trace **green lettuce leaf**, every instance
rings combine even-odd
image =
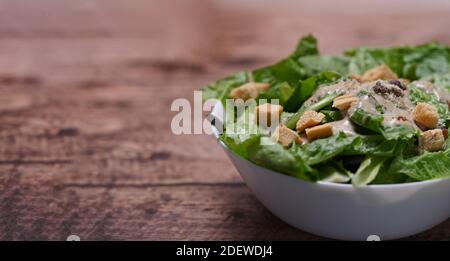
[[[372,114],[368,113],[362,109],[358,108],[350,116],[350,120],[354,123],[364,128],[383,135],[386,140],[395,140],[399,139],[406,140],[410,140],[418,135],[418,131],[406,125],[401,124],[393,126],[386,126],[383,124],[384,118],[382,115],[376,114]]]
[[[369,184],[375,179],[383,165],[386,159],[387,158],[379,157],[369,157],[361,163],[361,165],[355,174],[352,179],[352,184],[356,187],[361,187]]]
[[[349,50],[348,49],[345,53],[346,56],[350,57],[349,68],[349,75],[362,75],[366,71],[375,67],[379,65],[384,64],[388,65],[397,75],[402,75],[404,65],[403,56],[403,49],[399,48],[370,48],[362,47]]]
[[[362,136],[357,136],[358,141],[354,145],[354,146],[346,150],[343,154],[346,155],[357,155],[380,156],[385,157],[396,156],[403,152],[412,145],[411,143],[406,141],[402,139],[397,139],[387,140],[381,135],[366,135]]]
[[[383,130],[383,125],[384,117],[381,115],[377,115],[368,113],[362,109],[358,108],[350,115],[350,119],[353,123],[358,125],[369,130],[373,131],[373,132],[381,134]]]
[[[250,160],[258,165],[296,177],[297,177],[303,180],[312,181],[317,181],[317,171],[307,165],[302,158],[288,150],[268,137],[261,137],[260,142],[254,143],[249,149],[249,156]]]
[[[289,100],[292,95],[294,91],[294,88],[286,82],[281,82],[283,83],[277,84],[273,87],[271,87],[268,91],[261,94],[255,100],[259,103],[266,103],[262,101],[265,101],[269,102],[273,99],[277,99],[279,103],[279,105],[285,106],[286,102]]]
[[[250,108],[245,110],[243,114],[239,116],[235,122],[234,122],[227,117],[226,122],[226,128],[225,132],[221,135],[220,139],[233,151],[237,154],[244,158],[249,159],[248,151],[249,147],[255,142],[259,141],[259,137],[263,134],[260,128],[258,127],[256,119],[256,113]]]
[[[401,173],[393,173],[389,172],[389,166],[398,158],[396,157],[391,157],[385,161],[383,169],[379,172],[375,179],[370,183],[373,184],[398,184],[403,183],[414,182],[415,180]]]
[[[309,76],[321,73],[327,71],[332,71],[342,75],[347,75],[348,73],[349,60],[347,57],[337,56],[326,56],[312,55],[310,56],[305,56],[298,58],[298,62],[304,70],[305,74]]]
[[[330,161],[324,164],[317,165],[316,168],[319,174],[319,180],[324,181],[336,183],[346,183],[350,181],[353,176],[351,172],[347,170],[343,167],[341,162]]]
[[[294,58],[289,57],[273,65],[255,70],[252,74],[254,82],[262,82],[269,83],[272,87],[279,83],[286,82],[292,86],[294,86],[300,79],[307,78],[304,69],[298,63]]]
[[[338,73],[330,71],[326,71],[319,74],[310,77],[300,82],[296,85],[295,89],[289,99],[285,102],[284,110],[290,112],[296,112],[308,98],[310,98],[319,87],[320,86],[326,84],[330,84],[342,78],[342,75]]]
[[[310,34],[303,37],[298,41],[296,48],[294,52],[291,56],[296,57],[298,57],[310,55],[318,55],[319,53],[318,47],[317,40],[314,36]]]
[[[349,70],[349,74],[356,74],[360,75],[369,69],[381,64],[387,64],[399,77],[414,80],[422,78],[436,73],[441,74],[450,73],[450,47],[434,43],[416,46],[406,46],[390,48],[367,48],[365,47],[352,49],[345,52],[346,56],[350,57]]]
[[[357,136],[347,136],[345,133],[341,132],[337,135],[335,135],[328,138],[320,139],[314,141],[297,148],[294,152],[302,158],[310,165],[314,165],[325,162],[333,158],[347,150],[357,145],[359,141]]]
[[[443,74],[433,74],[425,77],[420,80],[430,81],[433,85],[443,89],[449,92],[450,92],[450,73],[447,73]]]
[[[404,63],[404,67],[401,76],[405,78],[413,80],[418,79],[437,73],[441,74],[450,72],[450,51],[449,47],[440,44],[434,43],[412,47],[406,47],[405,54],[403,58]]]
[[[310,76],[303,65],[298,62],[298,58],[309,55],[314,55],[318,54],[317,41],[313,36],[309,35],[308,36],[301,38],[299,42],[295,51],[290,55],[286,58],[275,64],[270,66],[257,69],[253,71],[252,75],[255,82],[265,82],[270,84],[273,86],[285,82],[292,86],[295,86],[299,80],[304,79]]]
[[[408,158],[404,158],[401,156],[394,160],[388,172],[392,175],[402,174],[419,181],[443,178],[447,178],[450,177],[450,149],[445,151],[435,152],[427,152],[421,155],[413,157]]]
[[[225,100],[227,99],[230,92],[233,88],[240,86],[248,82],[249,80],[248,74],[244,72],[242,72],[232,75],[208,85],[202,89],[202,97],[204,101],[211,99],[217,99],[223,102],[221,103],[225,105]]]
[[[320,110],[321,113],[325,115],[325,121],[324,119],[323,123],[333,122],[334,121],[338,121],[342,119],[343,117],[341,111],[337,110]]]

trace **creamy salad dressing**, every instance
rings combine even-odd
[[[329,123],[332,125],[334,134],[341,132],[343,132],[348,135],[355,135],[354,125],[352,123],[349,119],[348,117],[344,117],[342,120],[336,121]]]
[[[339,93],[346,94],[344,93],[352,94],[356,92],[359,88],[360,87],[360,83],[358,81],[354,80],[348,80],[346,81],[341,81],[335,84],[331,85],[323,86],[318,89],[305,103],[306,105],[310,105],[317,102],[324,97],[331,94],[335,93]]]
[[[358,97],[358,101],[353,104],[348,111],[342,111],[343,119],[330,123],[333,127],[333,133],[344,132],[350,135],[356,134],[355,127],[349,118],[355,110],[362,109],[370,114],[381,115],[384,117],[384,124],[390,126],[404,124],[419,130],[419,128],[415,123],[412,116],[412,112],[414,109],[414,105],[410,100],[408,90],[397,82],[383,81],[377,81],[365,83],[360,83],[354,80],[347,80],[331,85],[320,87],[316,92],[306,103],[311,104],[316,102],[328,95],[333,93],[348,94]]]
[[[439,88],[434,88],[433,84],[431,82],[422,80],[418,80],[420,81],[416,81],[412,82],[414,85],[421,89],[426,91],[427,92],[435,95],[438,99],[439,100],[443,102],[448,103],[450,104],[450,93],[443,89]]]

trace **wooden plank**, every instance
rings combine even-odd
[[[112,181],[98,184],[92,183],[62,183],[45,174],[54,172],[64,176],[67,171],[65,165],[39,165],[35,166],[0,166],[2,172],[11,175],[1,177],[0,212],[0,239],[5,240],[17,239],[36,240],[64,240],[68,235],[77,234],[84,240],[209,240],[323,240],[318,237],[299,231],[282,222],[267,211],[261,204],[257,202],[243,183],[200,183],[148,184],[129,184]],[[438,240],[449,237],[450,229],[450,221],[424,233],[408,239],[412,240]]]
[[[16,88],[13,93],[5,92],[5,108],[2,115],[3,125],[0,137],[0,141],[4,146],[0,146],[0,162],[17,164],[36,161],[67,161],[76,167],[69,178],[81,181],[86,178],[92,181],[92,176],[87,173],[95,173],[98,179],[108,178],[112,176],[137,182],[146,182],[158,180],[171,181],[169,180],[187,181],[202,180],[219,182],[239,179],[212,137],[206,136],[176,136],[170,132],[170,121],[173,115],[170,111],[171,97],[154,99],[152,92],[147,89],[154,87],[117,86],[113,85],[100,88],[66,88],[66,90],[53,90],[51,95],[45,91],[30,95],[27,89]],[[7,104],[22,104],[21,100],[32,101],[27,104],[28,108],[11,109]],[[176,90],[177,86],[173,84],[163,87],[169,90]],[[208,175],[203,174],[210,172],[211,163],[215,165],[215,172]],[[167,108],[158,112],[153,108]],[[187,96],[190,91],[183,89]],[[175,91],[170,94],[177,95]]]
[[[140,239],[155,240],[209,240],[244,239],[254,238],[267,239],[277,237],[287,239],[306,235],[310,239],[316,238],[293,229],[284,224],[269,213],[253,198],[243,183],[210,183],[140,184],[133,185],[116,183],[102,184],[61,184],[44,174],[51,172],[61,173],[65,167],[39,166],[35,167],[11,167],[7,170],[10,175],[7,179],[2,175],[2,193],[0,197],[0,240],[18,239],[63,240],[70,234],[76,234],[85,240]],[[39,181],[35,180],[38,174],[45,176]]]

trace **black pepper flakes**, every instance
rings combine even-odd
[[[387,86],[382,83],[383,82],[377,81],[374,87],[373,88],[374,92],[381,95],[393,94],[394,95],[397,97],[403,97],[404,95],[402,89],[398,88],[397,85],[393,86]]]
[[[405,90],[407,89],[405,85],[399,80],[389,80],[391,81],[387,81],[391,84],[398,86],[400,89]]]

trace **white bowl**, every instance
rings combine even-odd
[[[242,158],[228,149],[226,145],[219,140],[219,142],[248,186],[261,203],[275,215],[290,225],[307,232],[324,237],[343,240],[366,240],[373,235],[377,236],[382,240],[390,240],[410,236],[427,230],[441,223],[450,217],[450,179],[444,179],[404,184],[386,185],[371,185],[360,188],[356,188],[348,184],[338,184],[326,182],[311,183],[264,168]],[[219,118],[223,109],[220,103],[213,111],[213,115]],[[220,133],[213,127],[214,135],[218,138]]]

